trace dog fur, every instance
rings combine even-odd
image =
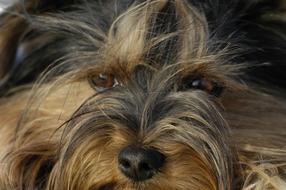
[[[15,4],[4,12],[0,18],[0,168],[0,190],[155,190],[286,190],[286,74],[286,4],[284,0],[122,0],[26,0]],[[166,156],[166,163],[150,180],[136,182],[126,177],[118,168],[118,156],[123,148],[130,145],[155,149]],[[99,84],[98,80],[103,73],[108,79],[107,83]],[[201,82],[199,86],[194,85],[196,81]]]

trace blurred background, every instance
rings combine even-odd
[[[12,4],[12,3],[16,1],[17,0],[0,0],[0,12],[2,12],[4,8]]]

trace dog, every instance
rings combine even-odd
[[[0,19],[0,190],[286,190],[286,185],[286,42],[286,4],[284,0],[25,0],[17,2],[3,12]]]

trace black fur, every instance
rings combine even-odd
[[[273,19],[270,14],[279,13],[281,5],[280,1],[276,0],[253,1],[241,0],[188,0],[193,4],[201,11],[204,12],[208,21],[212,36],[219,41],[225,41],[225,44],[231,43],[241,49],[239,53],[234,57],[232,61],[238,63],[245,62],[249,64],[248,75],[241,78],[257,82],[265,83],[282,88],[286,87],[285,63],[286,57],[286,23],[279,19]],[[143,1],[126,0],[122,1],[114,0],[105,1],[95,0],[72,0],[68,1],[40,1],[34,4],[28,13],[24,15],[28,24],[26,31],[17,44],[17,50],[10,64],[7,76],[0,86],[0,93],[3,95],[8,93],[10,89],[35,81],[44,70],[57,64],[56,60],[74,52],[75,47],[83,46],[80,48],[97,50],[89,46],[88,42],[84,45],[77,42],[76,37],[62,27],[45,26],[46,23],[34,23],[33,16],[42,13],[55,13],[62,14],[68,19],[81,21],[92,27],[96,26],[107,32],[114,20],[125,10],[134,3],[142,2]],[[161,23],[158,28],[150,32],[151,36],[157,33],[169,33],[176,30],[176,15],[172,12],[171,0],[163,14],[157,16],[156,22]],[[171,40],[149,52],[149,56],[152,60],[160,59],[164,62],[171,61],[175,56],[176,52],[166,52],[158,57],[154,52],[157,52],[158,48],[173,49],[169,47],[174,45],[177,39],[173,38]],[[28,44],[36,38],[44,38],[30,49],[23,49],[23,44]],[[52,36],[50,40],[46,41],[44,39],[47,34]],[[61,68],[60,71],[64,72],[70,68]],[[32,3],[32,1],[28,1],[24,3]],[[2,18],[8,14],[4,14]],[[44,40],[44,44],[40,43]]]

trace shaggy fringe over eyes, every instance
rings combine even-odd
[[[179,65],[182,69],[183,74],[188,75],[195,73],[202,76],[206,75],[210,78],[220,81],[230,88],[239,88],[239,84],[233,81],[233,77],[238,75],[241,70],[246,67],[244,64],[232,64],[232,60],[236,58],[235,53],[241,51],[239,48],[221,41],[212,40],[212,34],[209,34],[207,21],[204,15],[184,1],[168,1],[156,0],[154,1],[146,1],[130,8],[116,19],[110,26],[109,32],[105,33],[97,24],[89,25],[86,21],[75,21],[74,18],[78,13],[67,15],[53,14],[50,16],[40,16],[34,17],[32,24],[43,30],[66,36],[69,46],[72,51],[64,57],[65,61],[60,60],[61,64],[54,68],[55,71],[67,67],[74,72],[78,71],[77,75],[73,73],[68,78],[86,76],[102,70],[106,72],[115,73],[121,78],[125,78],[131,74],[137,64],[145,64],[145,60],[153,67],[158,69],[165,64]],[[164,26],[165,23],[158,23],[161,18],[164,22],[164,14],[171,14],[175,19],[173,25]],[[177,48],[181,51],[172,51]],[[160,13],[161,10],[168,13]],[[137,44],[133,47],[131,44]]]
[[[237,54],[241,53],[241,47],[215,39],[215,34],[210,33],[207,17],[200,11],[184,0],[152,0],[141,3],[135,3],[109,23],[108,30],[101,27],[100,23],[91,23],[87,17],[78,17],[83,8],[67,13],[53,13],[42,15],[33,15],[28,19],[32,27],[59,37],[67,47],[63,57],[50,66],[31,91],[27,90],[10,97],[1,99],[0,114],[0,161],[1,165],[0,178],[0,190],[33,190],[37,189],[54,190],[72,189],[91,190],[159,189],[164,190],[183,190],[187,189],[226,190],[238,189],[245,190],[284,190],[286,186],[285,118],[286,108],[283,95],[271,96],[256,90],[260,87],[249,83],[252,89],[238,80],[247,64],[233,64]],[[156,176],[148,181],[135,183],[123,176],[119,170],[117,158],[120,151],[131,143],[147,148],[154,148],[167,156],[166,164]],[[221,83],[225,88],[225,92],[218,100],[199,90],[180,90],[180,83],[184,77],[199,76]],[[119,82],[118,86],[102,92],[95,92],[86,79],[102,73],[112,73]]]

